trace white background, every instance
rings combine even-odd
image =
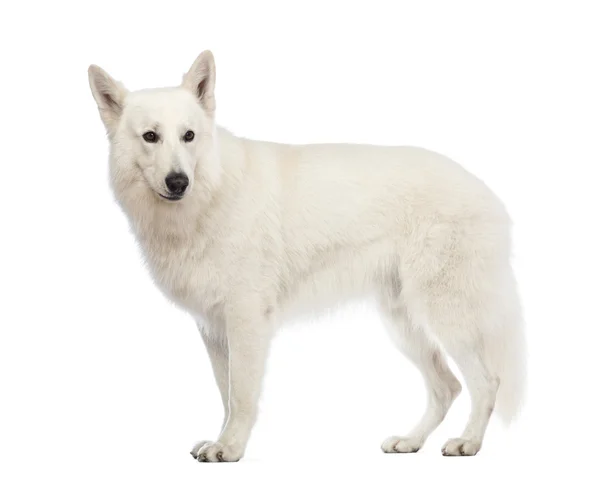
[[[600,159],[600,18],[593,2],[425,2],[290,2],[115,2],[18,2],[1,7],[1,136],[0,471],[2,477],[41,476],[82,477],[292,476],[523,476],[568,470],[574,476],[592,473],[597,466],[599,413],[598,366],[599,205],[598,166]],[[217,64],[218,122],[242,136],[284,142],[356,142],[421,145],[452,157],[486,181],[504,200],[515,221],[515,263],[524,305],[530,353],[529,397],[521,419],[507,431],[493,420],[481,453],[475,458],[443,458],[439,450],[446,439],[460,433],[469,412],[469,395],[463,392],[443,424],[417,455],[383,455],[378,446],[387,435],[406,433],[422,412],[426,401],[418,373],[391,345],[372,309],[355,305],[324,321],[282,331],[273,348],[258,421],[244,460],[237,464],[198,464],[187,454],[195,440],[215,438],[222,418],[219,398],[200,339],[192,320],[165,300],[151,283],[124,217],[111,198],[107,177],[107,140],[86,80],[88,64],[97,63],[131,89],[177,84],[198,53],[208,47],[214,52]]]

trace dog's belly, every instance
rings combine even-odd
[[[400,255],[397,244],[390,240],[381,240],[356,249],[340,249],[313,259],[307,267],[292,274],[288,282],[283,288],[284,292],[280,297],[278,307],[283,321],[291,321],[295,318],[306,317],[307,314],[318,314],[344,305],[351,301],[371,298],[374,294],[381,293],[384,284],[390,285],[390,275],[398,276]]]

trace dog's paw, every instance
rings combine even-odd
[[[405,437],[391,436],[382,443],[381,448],[384,453],[412,453],[417,452],[421,448],[423,444],[423,440],[413,437]]]
[[[209,444],[213,442],[203,440],[205,441],[200,441],[196,443],[190,452],[191,456],[195,459],[197,460],[198,458],[199,451],[205,444]]]
[[[225,445],[219,442],[201,441],[196,444],[190,452],[193,458],[200,462],[237,462],[243,457],[243,450],[241,450],[236,447]]]
[[[442,454],[445,456],[473,456],[477,454],[481,447],[481,443],[479,443],[469,440],[461,438],[455,438],[448,440],[442,449]]]

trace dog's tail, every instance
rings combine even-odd
[[[513,274],[510,270],[506,286],[503,316],[494,335],[494,339],[486,343],[486,351],[488,355],[488,362],[492,367],[499,380],[499,386],[496,401],[495,410],[501,420],[508,425],[518,417],[525,399],[526,389],[527,363],[527,352],[524,325],[519,298]]]

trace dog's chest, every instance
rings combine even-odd
[[[224,270],[222,258],[200,241],[193,242],[174,240],[170,242],[152,243],[147,244],[143,247],[152,276],[155,282],[165,295],[179,305],[187,309],[195,315],[200,315],[212,319],[219,314],[226,296],[227,280]]]

